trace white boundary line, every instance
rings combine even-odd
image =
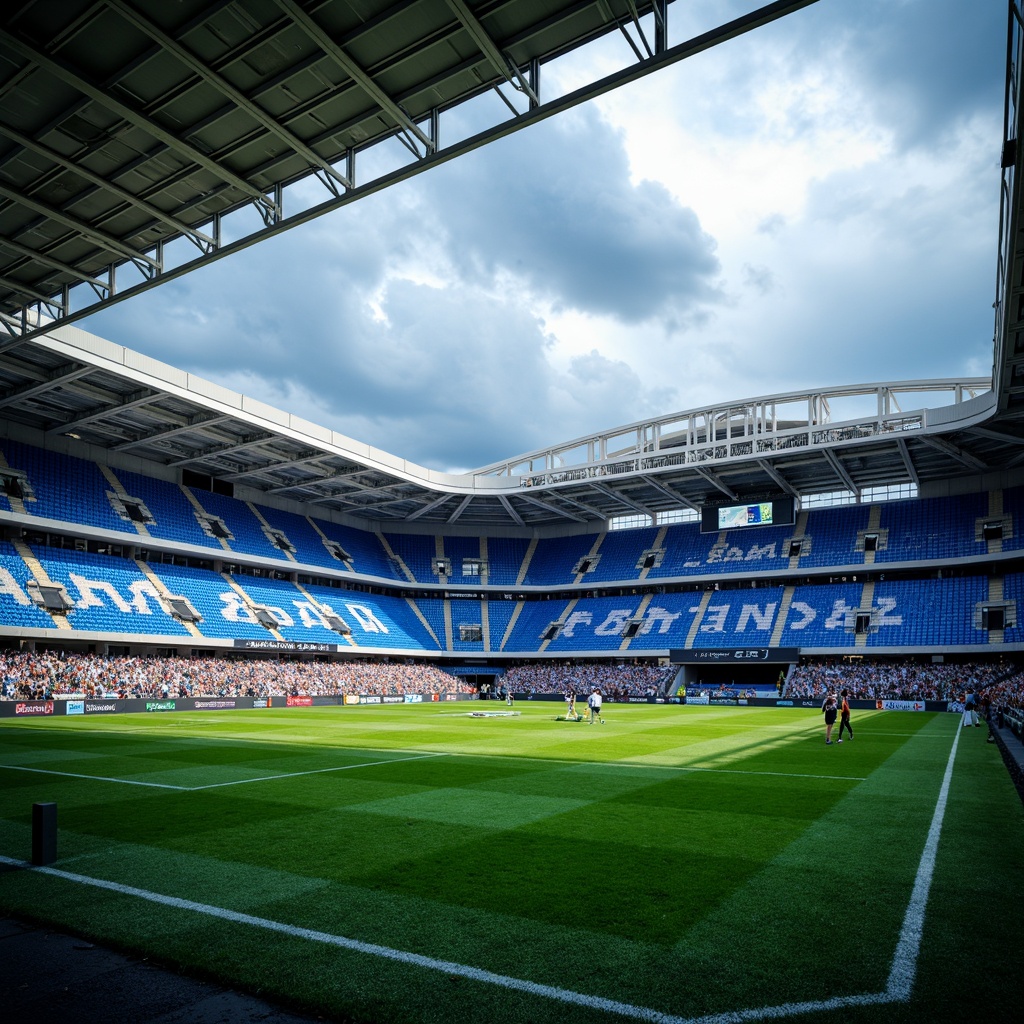
[[[74,773],[23,766],[0,764],[0,769],[25,771],[83,779],[178,790],[187,792],[329,772],[437,757],[457,757],[487,759],[498,759],[501,755],[441,751],[371,762],[225,782],[192,787]],[[664,765],[622,761],[596,762],[569,762],[548,758],[530,758],[531,761],[557,764],[568,770],[584,768],[642,769],[681,772],[729,774],[832,781],[865,782],[867,777],[761,771],[681,765]]]
[[[423,754],[409,757],[391,758],[373,762],[367,762],[321,769],[275,775],[257,778],[237,780],[192,787],[188,789],[192,792],[229,786],[241,785],[258,782],[292,778],[302,776],[377,766],[446,756],[444,752]]]
[[[530,762],[548,763],[557,765],[566,771],[578,768],[608,768],[647,769],[667,771],[717,773],[804,779],[862,782],[868,777],[859,777],[802,773],[790,773],[722,768],[712,768],[693,765],[665,765],[652,763],[616,760],[602,761],[575,761],[546,757],[528,757]],[[453,757],[506,760],[510,755],[490,754],[485,752],[451,751],[447,754]]]
[[[481,969],[288,924],[49,867],[33,865],[0,855],[0,863],[127,895],[174,908],[199,913],[227,921],[342,948],[525,993],[656,1024],[741,1024],[748,1021],[774,1020],[814,1012],[909,1001],[916,973],[925,913],[959,737],[958,726],[951,750],[886,985],[885,991],[739,1010],[692,1018],[679,1017],[655,1010],[485,971]]]
[[[91,775],[13,765],[0,765],[0,769],[29,772],[90,780],[157,788],[169,789],[181,791],[188,788],[182,786],[143,781]]]
[[[195,792],[209,789],[283,779],[404,762],[428,758],[447,756],[444,752],[423,754],[409,757],[392,758],[373,762],[364,762],[348,765],[239,780],[190,787],[163,783],[91,775],[12,765],[0,765],[0,769],[7,769],[114,783],[166,789],[187,792]]]

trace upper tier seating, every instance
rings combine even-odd
[[[497,586],[516,586],[530,543],[528,539],[520,538],[490,537],[487,544],[489,571],[487,583]]]
[[[886,530],[886,546],[877,552],[875,562],[898,562],[973,557],[986,552],[986,543],[976,538],[975,522],[988,514],[988,494],[982,493],[961,496],[893,502],[881,506],[880,526]]]
[[[115,512],[107,496],[111,486],[96,463],[36,448],[9,439],[0,443],[0,449],[10,469],[23,471],[34,495],[33,499],[25,501],[26,512],[31,515],[65,522],[80,523],[109,530],[134,532],[133,527]],[[5,498],[5,507],[10,510],[10,502]]]
[[[590,553],[597,538],[595,533],[556,538],[544,538],[539,540],[529,564],[524,584],[531,586],[559,586],[574,582],[576,575],[574,567]]]
[[[128,495],[142,502],[154,520],[145,524],[146,531],[151,537],[222,551],[220,544],[200,527],[194,507],[180,487],[173,483],[118,469],[115,475]]]
[[[385,534],[385,539],[393,552],[410,571],[417,582],[430,583],[439,583],[439,577],[434,571],[434,561],[436,557],[436,542],[434,536],[418,535]],[[393,570],[396,578],[405,579],[404,575],[399,575]]]
[[[956,496],[814,509],[800,515],[797,524],[702,534],[696,523],[528,540],[521,538],[387,534],[384,544],[378,534],[244,501],[119,469],[103,471],[96,463],[4,439],[0,451],[9,468],[25,483],[25,500],[8,497],[0,488],[0,512],[24,512],[30,516],[116,531],[144,547],[146,538],[201,548],[220,558],[233,551],[292,568],[297,564],[407,584],[407,574],[387,554],[385,542],[418,583],[438,584],[435,561],[440,555],[450,563],[449,585],[543,588],[622,582],[729,575],[758,575],[836,569],[852,570],[867,565],[923,564],[1024,550],[1024,488]],[[117,508],[117,495],[141,503],[148,514],[140,523]],[[467,561],[487,561],[487,578],[463,573]],[[996,528],[996,539],[983,534],[986,525]],[[325,545],[324,537],[335,545],[338,560]],[[203,517],[219,520],[220,524],[199,524]],[[280,535],[286,543],[278,546],[273,534]]]

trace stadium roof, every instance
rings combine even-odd
[[[230,0],[9,0],[0,19],[0,325],[11,335],[31,336],[43,322],[67,323],[280,231],[285,230],[614,88],[810,5],[816,0],[778,0],[676,45],[669,46],[669,0]],[[547,98],[541,75],[544,64],[612,32],[624,34],[636,62],[563,95]],[[445,112],[485,93],[492,97],[473,114],[491,125],[466,139],[440,130]],[[376,151],[367,165],[385,169],[363,181],[361,153]],[[291,186],[318,181],[322,200],[310,204],[309,189]]]
[[[429,470],[67,325],[33,339],[10,342],[0,353],[0,409],[12,434],[116,462],[135,457],[171,472],[186,470],[280,498],[374,522],[493,527],[539,527],[599,521],[621,515],[656,514],[713,501],[742,501],[779,493],[799,495],[834,490],[855,491],[909,481],[921,485],[967,476],[978,478],[1008,465],[1008,439],[990,426],[996,398],[988,378],[875,384],[765,397],[678,413],[620,427],[459,475]]]
[[[373,522],[496,528],[550,527],[784,493],[805,494],[913,483],[924,488],[967,477],[978,487],[1024,462],[1024,234],[1020,230],[1017,136],[1021,29],[1011,32],[993,379],[888,382],[733,402],[628,425],[530,453],[461,476],[431,471],[81,331],[71,322],[108,304],[467,150],[813,2],[776,2],[676,47],[666,45],[667,3],[426,0],[340,2],[161,0],[62,0],[17,5],[0,17],[0,53],[6,72],[0,91],[0,320],[0,409],[9,432],[115,462],[136,457],[170,472],[189,470],[265,494]],[[542,63],[612,30],[632,38],[638,63],[565,97],[543,103],[539,88]],[[493,88],[499,90],[511,114],[490,130],[444,149],[438,145],[441,112]],[[363,185],[355,179],[355,154],[372,145],[399,147],[404,156],[391,172]],[[314,175],[326,190],[324,203],[292,214],[284,206],[289,185]],[[257,210],[261,227],[228,245],[227,218]]]

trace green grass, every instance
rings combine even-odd
[[[56,800],[59,810],[59,870],[685,1018],[884,991],[957,729],[955,716],[868,711],[855,715],[856,741],[826,748],[820,714],[799,710],[609,706],[604,727],[554,721],[560,705],[522,703],[515,718],[471,718],[452,705],[301,709],[28,721],[0,726],[0,855],[21,861],[30,858],[32,803]],[[0,907],[341,1021],[593,1022],[628,1019],[600,1008],[501,987],[448,970],[434,970],[149,901],[21,867],[0,870]],[[960,734],[909,1001],[801,1012],[804,1021],[1016,1021],[1022,992],[1024,812],[995,748],[978,728]]]

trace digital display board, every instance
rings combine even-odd
[[[701,511],[701,532],[709,533],[753,527],[791,525],[795,522],[795,504],[792,497],[787,496],[768,500],[728,505],[705,505]]]
[[[762,503],[721,507],[717,509],[718,529],[727,529],[757,525],[767,525],[773,523],[773,511],[771,501]]]

